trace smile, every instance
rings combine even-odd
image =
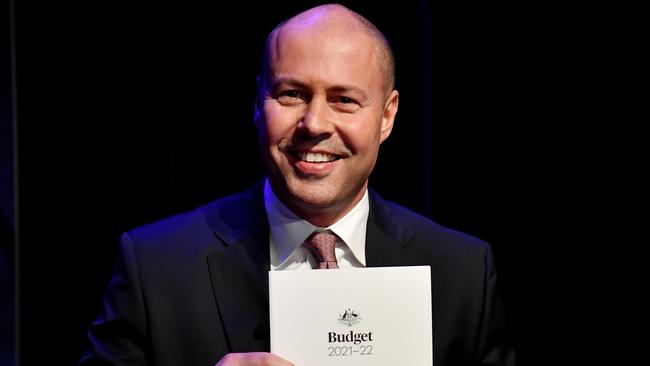
[[[340,157],[331,154],[325,153],[303,152],[296,152],[295,155],[300,160],[305,162],[314,163],[326,163],[338,160]]]

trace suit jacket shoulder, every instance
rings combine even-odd
[[[443,262],[452,262],[458,265],[472,259],[483,258],[490,250],[490,246],[484,241],[471,235],[443,226],[426,217],[389,200],[384,199],[375,192],[370,191],[370,216],[368,224],[369,229],[368,249],[376,243],[385,241],[384,238],[392,243],[383,243],[382,250],[387,245],[398,247],[408,256],[425,260],[427,264]]]
[[[242,235],[253,236],[257,239],[263,232],[266,219],[260,187],[261,183],[258,183],[246,191],[220,198],[189,211],[171,216],[130,230],[125,233],[136,243],[139,250],[145,252],[150,251],[156,255],[179,254],[193,254],[197,251],[204,252],[214,247],[215,240],[229,242],[235,240]]]

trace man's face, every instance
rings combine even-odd
[[[376,43],[369,36],[359,33],[344,35],[337,30],[332,32],[284,29],[279,32],[270,48],[267,82],[261,81],[256,121],[261,149],[274,191],[289,207],[308,220],[314,215],[337,213],[333,219],[338,219],[352,208],[365,192],[368,178],[376,162],[379,146],[390,134],[397,107],[397,92],[393,91],[387,98],[383,75],[380,68]],[[321,226],[330,224],[322,221]]]

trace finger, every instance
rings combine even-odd
[[[231,353],[224,356],[215,366],[294,366],[292,363],[274,354],[263,352],[252,352],[248,353]]]

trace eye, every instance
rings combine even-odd
[[[337,96],[332,99],[330,103],[333,103],[335,107],[344,112],[353,112],[360,108],[360,103],[356,100],[352,98],[346,96]]]
[[[354,99],[344,96],[337,96],[334,100],[335,103],[340,103],[344,104],[357,103]]]
[[[302,103],[308,99],[301,91],[297,90],[286,90],[278,93],[276,98],[281,104],[286,105],[294,105]]]
[[[285,96],[291,98],[298,98],[300,97],[300,93],[296,90],[289,90],[284,92],[280,95]]]

